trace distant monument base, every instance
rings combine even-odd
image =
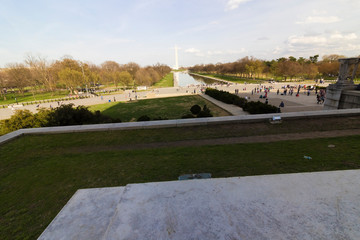
[[[342,88],[339,88],[339,86],[335,84],[332,84],[327,87],[326,92],[326,99],[324,105],[324,110],[342,109],[353,108],[359,108],[360,106],[360,91],[356,91],[356,85],[343,86]],[[355,96],[357,95],[358,97]]]
[[[360,108],[360,91],[356,90],[357,86],[354,84],[353,80],[359,64],[360,62],[360,58],[346,58],[344,59],[339,59],[340,67],[338,81],[334,84],[329,85],[326,90],[326,97],[324,105],[324,110],[342,109],[355,108]],[[349,70],[353,66],[352,73],[349,77]]]

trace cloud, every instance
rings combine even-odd
[[[253,0],[228,0],[228,1],[226,5],[226,10],[233,10],[239,7],[239,5],[243,4],[247,2],[251,1]]]
[[[272,53],[275,54],[279,54],[281,52],[281,48],[278,46],[276,46],[276,47],[273,51]]]
[[[357,39],[357,35],[355,33],[343,34],[339,33],[341,32],[337,32],[331,35],[330,36],[331,39],[342,40],[352,40]]]
[[[223,54],[223,51],[207,51],[207,54],[211,56],[212,55],[219,55]]]
[[[200,50],[195,48],[189,48],[185,50],[185,52],[190,53],[200,53]]]
[[[339,17],[335,16],[309,16],[303,21],[299,21],[295,23],[300,24],[307,24],[318,23],[322,23],[326,24],[333,23],[341,21],[341,19]]]
[[[325,37],[321,36],[299,36],[293,35],[288,38],[288,43],[291,45],[314,45],[323,44],[327,42],[327,40]]]
[[[352,32],[328,31],[323,31],[325,32],[315,35],[293,35],[288,37],[287,41],[285,41],[287,46],[283,49],[290,54],[312,54],[317,53],[321,55],[335,53],[340,53],[344,55],[348,55],[353,56],[355,51],[356,52],[360,50],[360,45],[358,42],[358,37],[356,33]],[[278,53],[278,51],[274,51],[273,54]]]

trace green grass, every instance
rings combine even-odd
[[[101,151],[89,151],[94,146],[100,147],[124,142],[132,135],[126,144],[133,142],[146,143],[157,130],[138,130],[134,131],[124,131],[62,134],[30,136],[20,138],[0,147],[0,233],[1,239],[36,239],[76,191],[80,188],[123,186],[129,183],[176,180],[179,175],[188,173],[209,172],[216,178],[223,177],[318,171],[338,170],[360,168],[360,136],[349,137],[279,142],[255,144],[244,144],[213,146],[162,148],[145,150]],[[303,159],[304,155],[312,156],[312,160]],[[328,144],[335,144],[336,148],[328,148]],[[163,129],[163,133],[174,131],[170,129]]]
[[[242,84],[246,82],[247,83],[254,83],[259,84],[257,83],[262,83],[266,80],[257,80],[242,78],[237,77],[228,75],[212,74],[198,73],[196,73],[200,75],[212,77],[224,80]]]
[[[15,98],[16,98],[18,103],[24,102],[28,102],[41,100],[52,99],[60,98],[68,96],[69,92],[70,91],[57,91],[52,94],[51,92],[42,93],[38,93],[33,96],[32,92],[28,92],[24,93],[24,96],[18,93],[10,93],[6,94],[7,101],[2,98],[0,100],[0,105],[11,104],[15,104],[16,102]]]
[[[174,85],[173,73],[170,73],[168,74],[162,79],[153,86],[157,87],[173,87]]]
[[[197,104],[201,106],[201,107],[206,104],[210,109],[214,116],[225,116],[229,115],[228,113],[210,102],[198,96],[182,96],[180,97],[161,98],[141,100],[129,102],[114,102],[91,106],[89,109],[93,111],[100,110],[104,114],[114,118],[120,118],[123,122],[136,121],[140,116],[144,115],[148,115],[151,119],[160,117],[164,118],[173,119],[180,119],[184,115],[190,113],[190,109],[193,105]]]

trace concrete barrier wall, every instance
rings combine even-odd
[[[220,124],[237,123],[262,122],[268,121],[274,117],[272,116],[280,116],[282,120],[291,119],[317,118],[328,117],[335,117],[360,115],[360,109],[340,109],[338,110],[308,111],[309,112],[296,112],[273,114],[244,115],[238,116],[215,117],[209,118],[199,118],[187,119],[167,120],[140,122],[113,123],[107,124],[82,125],[70,126],[52,127],[36,128],[22,129],[12,132],[0,137],[0,144],[3,144],[15,138],[30,134],[47,134],[66,133],[81,132],[100,131],[121,130],[144,129],[166,128],[175,127],[202,126]]]
[[[344,90],[341,95],[341,97],[339,103],[339,109],[359,108],[360,108],[360,91],[352,90]]]

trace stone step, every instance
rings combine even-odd
[[[47,239],[85,239],[89,240],[92,239],[101,239],[105,232],[109,224],[112,217],[116,211],[116,207],[124,191],[125,187],[112,187],[110,188],[105,188],[83,189],[78,190],[58,214],[38,239],[44,240]]]
[[[172,239],[176,240],[191,239],[360,239],[360,170],[336,171],[271,175],[162,182],[158,182],[138,184],[130,184],[125,187],[113,188],[79,190],[72,198],[44,232],[39,239],[101,239],[106,240],[129,239]]]

